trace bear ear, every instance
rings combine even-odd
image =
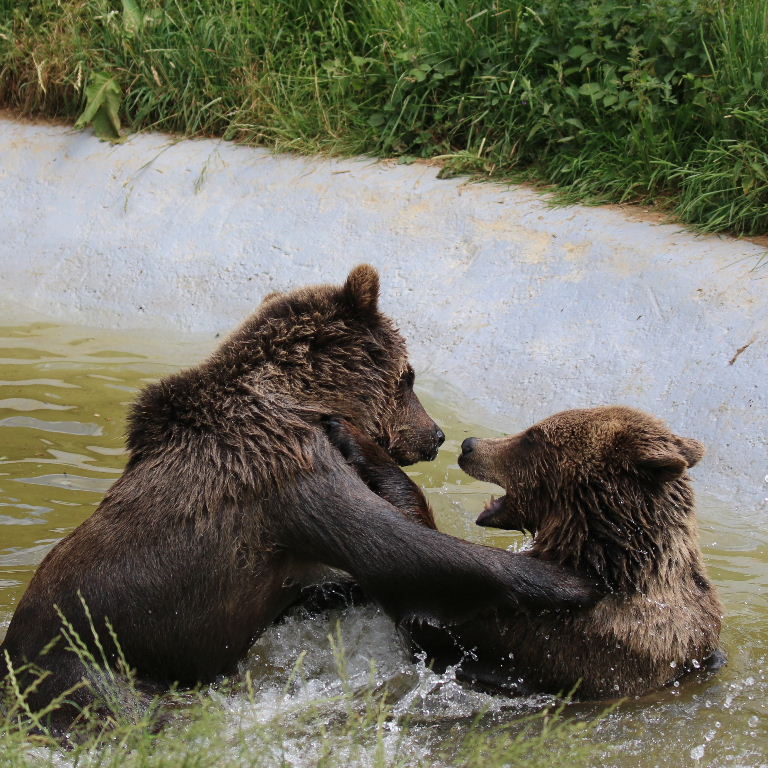
[[[702,459],[706,452],[706,448],[704,444],[692,438],[676,437],[676,441],[679,447],[680,452],[686,461],[688,467],[692,467]]]
[[[639,449],[636,460],[639,467],[651,472],[662,481],[669,481],[681,476],[686,469],[696,464],[704,456],[705,448],[699,441],[688,438],[683,438],[675,436],[672,441],[666,441],[662,443],[653,442],[644,445]]]
[[[285,295],[285,293],[281,291],[274,291],[269,293],[264,296],[261,303],[263,304],[274,299],[276,299]]]
[[[344,286],[344,294],[351,307],[359,311],[373,314],[377,309],[379,294],[379,275],[375,268],[367,264],[362,264],[355,267],[349,274]]]
[[[650,445],[642,448],[637,457],[637,464],[640,468],[649,472],[662,481],[668,481],[673,480],[681,476],[687,467],[687,463],[681,453],[671,446],[665,445]]]

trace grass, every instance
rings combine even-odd
[[[113,111],[128,131],[158,129],[181,134],[215,136],[292,151],[443,159],[443,176],[455,173],[556,184],[559,200],[661,203],[685,222],[703,230],[755,235],[768,231],[768,7],[763,0],[650,0],[641,4],[607,0],[496,0],[262,0],[0,0],[0,104],[24,115],[76,120],[98,97],[98,85],[111,87]],[[99,128],[115,130],[114,119]]]
[[[592,727],[567,721],[560,712],[540,714],[509,726],[482,727],[470,721],[461,728],[452,728],[450,740],[435,743],[428,751],[423,748],[411,751],[408,726],[392,724],[387,705],[380,698],[316,700],[298,712],[285,713],[260,721],[234,722],[216,700],[197,695],[179,703],[177,721],[157,733],[143,721],[102,729],[83,730],[64,747],[48,734],[33,733],[18,724],[0,721],[0,768],[38,768],[49,765],[89,768],[288,768],[295,765],[328,768],[367,766],[374,768],[425,768],[435,766],[507,768],[549,768],[553,765],[589,766],[603,750],[587,739]],[[347,710],[328,724],[328,708]]]
[[[395,714],[391,693],[377,682],[373,667],[368,684],[354,683],[348,671],[341,631],[328,638],[339,680],[321,695],[290,696],[292,689],[304,694],[309,690],[302,668],[302,653],[292,672],[287,673],[282,694],[277,700],[261,694],[249,673],[206,691],[172,692],[155,699],[140,695],[123,658],[119,661],[120,675],[110,670],[88,648],[65,621],[67,647],[87,664],[90,677],[98,682],[98,706],[82,710],[78,726],[61,738],[47,731],[44,717],[30,711],[16,676],[11,674],[0,702],[0,768],[36,768],[47,765],[86,768],[285,768],[289,766],[400,768],[441,766],[502,768],[548,768],[552,765],[590,766],[605,748],[593,734],[601,719],[565,719],[563,704],[503,725],[490,725],[480,717],[453,724],[448,739],[445,728],[434,722],[416,738],[407,718]],[[159,713],[163,726],[156,726]]]
[[[0,0],[0,104],[26,116],[75,120],[82,115],[108,136],[121,122],[130,130],[163,130],[190,136],[214,136],[291,151],[443,159],[443,172],[555,184],[560,201],[657,203],[699,230],[757,234],[768,232],[768,13],[764,0],[650,0],[641,4],[607,0],[484,0],[262,0]]]
[[[586,741],[585,728],[567,722],[558,714],[539,715],[523,725],[482,729],[470,722],[462,735],[451,734],[451,744],[437,745],[429,755],[412,753],[408,746],[408,728],[401,726],[392,739],[385,706],[372,702],[351,702],[348,716],[328,727],[325,703],[320,700],[290,718],[277,716],[264,722],[232,723],[214,701],[183,701],[184,710],[178,722],[157,733],[142,723],[82,734],[65,748],[45,734],[31,734],[18,726],[0,722],[0,768],[40,768],[45,765],[74,766],[81,768],[283,768],[295,765],[325,767],[418,768],[432,766],[507,768],[549,768],[553,765],[590,766],[600,750]]]

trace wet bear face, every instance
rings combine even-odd
[[[389,318],[379,310],[379,279],[377,271],[368,265],[360,265],[351,271],[343,286],[318,286],[285,293],[277,292],[267,295],[252,321],[252,327],[239,332],[239,339],[247,343],[249,336],[261,340],[264,361],[258,368],[257,379],[280,379],[283,388],[311,410],[343,416],[383,447],[401,466],[434,458],[445,437],[442,431],[428,415],[414,391],[414,372],[409,362],[404,339]]]
[[[350,273],[345,284],[331,302],[341,320],[349,330],[349,336],[340,333],[341,343],[337,353],[330,344],[326,350],[326,357],[337,361],[344,372],[331,377],[338,405],[338,413],[349,417],[389,452],[401,466],[435,458],[439,447],[446,437],[427,413],[414,391],[415,373],[409,362],[404,339],[389,318],[379,311],[379,276],[374,268],[362,264]]]
[[[445,436],[442,430],[438,427],[425,410],[414,390],[415,373],[409,364],[397,384],[390,418],[385,421],[381,443],[400,465],[408,465],[419,461],[435,459],[440,445],[444,442]]]
[[[664,491],[665,485],[678,479],[703,456],[704,448],[698,441],[674,435],[660,420],[637,410],[620,405],[560,412],[515,435],[492,439],[469,438],[463,442],[459,466],[472,477],[501,485],[507,493],[488,504],[477,520],[479,525],[518,530],[539,531],[555,518],[568,525],[579,528],[583,536],[595,527],[597,518],[630,520],[637,508],[647,509],[655,496]]]

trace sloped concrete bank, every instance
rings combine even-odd
[[[383,305],[406,333],[416,365],[476,411],[481,408],[506,429],[516,429],[560,409],[615,402],[641,407],[665,418],[680,432],[704,440],[711,449],[697,473],[699,485],[735,503],[750,519],[764,519],[768,509],[768,354],[768,267],[755,269],[763,250],[750,243],[723,238],[700,238],[671,226],[629,220],[619,211],[587,207],[550,208],[530,190],[436,180],[434,167],[389,165],[363,160],[321,160],[284,156],[210,140],[176,142],[163,135],[137,136],[117,147],[60,127],[27,125],[0,119],[0,318],[7,319],[18,305],[60,321],[114,328],[173,328],[211,334],[238,324],[265,293],[306,283],[341,280],[352,265],[367,260],[383,272]]]

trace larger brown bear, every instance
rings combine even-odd
[[[89,626],[86,604],[110,665],[117,658],[108,623],[115,632],[128,663],[142,680],[189,685],[232,671],[257,635],[299,596],[302,587],[328,578],[329,568],[345,570],[397,620],[412,614],[444,621],[462,619],[491,606],[580,602],[592,594],[587,582],[559,567],[461,541],[416,524],[368,489],[327,440],[322,415],[339,412],[402,464],[433,458],[444,437],[416,398],[404,341],[392,322],[378,310],[378,274],[365,264],[353,270],[343,286],[317,286],[271,296],[206,362],[146,387],[130,411],[127,467],[94,514],[46,555],[18,606],[0,652],[14,668],[31,661],[48,676],[30,694],[30,707],[38,710],[89,674],[59,635],[63,615],[97,658],[101,657]],[[57,714],[63,723],[93,698],[93,690],[85,686],[70,696],[71,708]]]
[[[522,556],[540,562],[556,562],[602,583],[608,595],[589,610],[528,612],[500,607],[493,618],[478,618],[444,629],[416,621],[405,624],[412,643],[439,666],[456,665],[459,676],[513,693],[576,691],[576,697],[590,699],[640,695],[672,682],[687,671],[723,661],[718,646],[722,609],[716,590],[707,577],[699,547],[693,494],[687,471],[704,455],[701,443],[675,435],[658,419],[631,408],[614,406],[562,412],[512,437],[480,440],[471,437],[463,442],[459,465],[473,477],[504,486],[507,494],[489,503],[477,522],[482,525],[535,532],[532,548]],[[429,507],[418,489],[386,455],[351,426],[340,422],[330,436],[370,487],[425,525],[432,525]]]

